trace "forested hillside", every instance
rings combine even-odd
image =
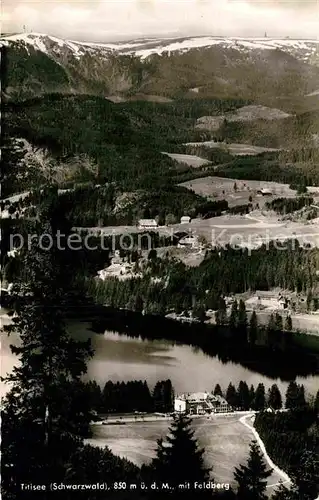
[[[312,111],[281,119],[272,121],[270,126],[268,120],[254,120],[243,122],[238,120],[237,122],[225,119],[222,123],[216,135],[218,139],[224,139],[228,142],[246,143],[246,142],[261,146],[272,148],[290,148],[292,145],[294,150],[301,148],[309,147],[313,144],[312,135],[318,133],[319,129],[319,111]]]
[[[79,167],[69,175],[65,175],[65,179],[90,180],[100,183],[117,181],[128,187],[151,187],[155,184],[162,184],[177,171],[177,166],[175,162],[160,152],[173,150],[183,142],[197,138],[198,133],[194,131],[194,123],[196,118],[206,111],[217,113],[237,108],[244,103],[240,100],[211,100],[200,102],[186,101],[179,104],[160,104],[141,102],[117,105],[103,98],[90,96],[65,96],[58,94],[52,94],[44,97],[22,102],[7,104],[5,108],[6,124],[4,132],[6,138],[26,139],[35,148],[41,148],[50,154],[47,162],[50,169],[51,181],[55,179],[55,173],[61,171],[61,164],[68,174],[72,169],[72,164],[77,163]],[[88,170],[79,159],[83,155],[87,156],[92,167]]]
[[[11,162],[12,167],[6,169],[16,178],[12,158],[12,149],[17,154],[16,147],[12,142],[14,138],[28,142],[29,151],[24,171],[19,170],[21,188],[26,189],[49,181],[57,183],[62,187],[72,187],[73,183],[90,181],[95,183],[116,182],[127,189],[146,188],[175,183],[201,175],[207,175],[214,172],[214,165],[218,165],[216,171],[220,175],[246,179],[250,178],[295,183],[305,182],[309,185],[318,182],[318,149],[310,145],[318,124],[318,113],[310,113],[273,122],[271,126],[265,121],[240,124],[223,122],[218,133],[195,129],[196,120],[203,115],[221,115],[241,107],[247,103],[240,99],[182,100],[166,103],[136,102],[117,104],[100,97],[63,95],[54,93],[40,98],[5,104],[4,111],[6,119],[4,130],[4,164]],[[209,159],[213,166],[196,169],[178,164],[160,152],[185,152],[184,143],[212,139],[210,138],[277,147],[291,145],[287,151],[260,154],[255,157],[233,157],[220,148],[210,152],[204,148],[203,157]],[[21,158],[25,156],[25,146],[21,147]]]
[[[319,491],[318,474],[318,454],[319,438],[318,415],[318,393],[317,400],[313,408],[306,406],[302,407],[292,406],[289,412],[285,413],[270,414],[265,412],[259,414],[256,418],[255,425],[256,429],[264,442],[268,453],[278,466],[285,470],[294,481],[299,488],[300,494],[299,498],[305,500],[311,500],[317,497]],[[287,394],[296,398],[296,390],[297,386],[293,381],[289,386]]]
[[[126,281],[119,281],[115,279],[110,279],[103,282],[93,280],[89,282],[89,290],[96,301],[102,304],[107,303],[112,306],[164,314],[173,310],[179,313],[186,310],[203,311],[209,309],[216,310],[226,306],[221,301],[221,296],[255,290],[270,290],[276,287],[286,290],[308,293],[318,288],[318,279],[316,273],[318,266],[319,253],[317,249],[307,250],[298,247],[298,242],[291,242],[286,251],[282,251],[271,245],[268,250],[265,246],[251,253],[247,251],[239,252],[233,249],[217,249],[207,253],[205,260],[199,267],[190,268],[181,262],[155,258],[149,261],[150,272],[144,274],[142,278]],[[153,277],[159,278],[154,282]]]

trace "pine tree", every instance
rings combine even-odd
[[[299,497],[305,500],[312,500],[318,497],[319,491],[319,459],[317,451],[305,451],[302,455],[300,461],[298,465],[298,469],[295,473],[295,482],[297,489]]]
[[[249,390],[250,406],[250,408],[254,408],[253,407],[255,396],[255,390],[253,385],[252,384]]]
[[[292,323],[292,319],[290,315],[288,315],[285,320],[284,330],[287,331],[292,331],[292,327],[293,327]]]
[[[235,300],[232,305],[231,310],[229,321],[229,325],[231,330],[233,331],[237,328],[238,322],[238,304],[236,300]]]
[[[240,381],[238,388],[237,393],[238,394],[239,406],[241,410],[249,410],[250,406],[250,396],[248,386],[246,382]]]
[[[268,405],[271,409],[277,410],[282,408],[282,399],[281,394],[276,384],[273,384],[269,390],[268,393]]]
[[[298,388],[298,393],[297,398],[296,405],[298,409],[302,409],[306,407],[307,405],[307,403],[305,397],[305,390],[304,385],[299,385]]]
[[[170,379],[169,379],[163,382],[163,400],[164,406],[163,411],[166,413],[173,411],[174,407],[174,392],[172,384]]]
[[[291,381],[288,386],[286,394],[286,403],[285,405],[286,409],[290,409],[292,410],[305,407],[306,405],[305,399],[304,388],[303,386],[299,386],[295,381]]]
[[[13,353],[20,357],[21,362],[6,379],[12,386],[3,404],[3,442],[7,446],[2,458],[3,468],[3,490],[10,499],[10,494],[14,495],[22,482],[37,482],[41,476],[43,483],[50,482],[51,476],[62,477],[65,471],[64,462],[72,451],[80,444],[76,436],[87,430],[91,416],[87,405],[79,406],[79,393],[76,388],[81,376],[86,372],[86,358],[92,354],[89,342],[78,342],[70,338],[65,329],[63,310],[69,292],[67,274],[61,267],[55,246],[51,251],[44,250],[33,240],[31,250],[25,254],[23,261],[23,273],[13,288],[12,293],[15,299],[15,309],[16,315],[5,329],[9,335],[14,332],[21,338],[21,345],[11,347]],[[50,226],[46,225],[42,234],[47,233],[54,239]],[[71,384],[75,390],[70,390]]]
[[[238,485],[237,496],[238,500],[266,500],[267,496],[266,494],[267,478],[271,475],[272,471],[268,469],[264,461],[263,456],[256,441],[253,441],[250,447],[249,457],[246,465],[241,465],[237,468],[235,468],[234,478]]]
[[[285,487],[282,482],[281,482],[278,487],[274,494],[273,496],[272,494],[271,500],[297,500],[296,493],[295,491],[294,491],[290,488]]]
[[[223,394],[220,384],[216,384],[213,392],[213,395],[216,395],[214,396],[218,395],[223,397]]]
[[[284,331],[283,330],[283,321],[282,316],[278,313],[276,313],[275,316],[274,320],[275,324],[275,331],[280,332]]]
[[[4,198],[15,192],[20,192],[26,188],[21,186],[24,182],[28,183],[30,174],[23,160],[27,152],[23,141],[10,137],[4,131],[1,143],[1,178],[1,192],[2,198]]]
[[[157,455],[152,464],[157,480],[164,482],[168,482],[171,486],[175,487],[187,481],[192,484],[196,481],[201,482],[208,480],[210,470],[205,467],[203,458],[204,450],[198,448],[197,442],[194,438],[194,433],[191,429],[191,420],[186,416],[180,415],[174,417],[174,421],[169,429],[169,433],[166,438],[166,442],[158,441]]]
[[[239,328],[241,334],[244,341],[247,342],[247,322],[248,324],[247,318],[247,314],[246,309],[245,302],[241,299],[239,303],[238,314],[238,330]]]
[[[255,345],[257,339],[258,329],[258,321],[257,316],[255,311],[253,311],[250,319],[249,330],[249,340],[250,344]]]
[[[238,402],[238,395],[236,389],[233,385],[234,384],[230,383],[227,389],[225,398],[228,403],[233,409],[237,409],[239,403]]]
[[[266,402],[265,393],[265,389],[264,384],[260,383],[257,387],[256,389],[254,402],[253,405],[254,410],[259,411],[263,410],[265,408]]]
[[[219,325],[225,325],[227,321],[227,309],[225,300],[221,297],[219,300],[218,309],[215,314],[216,324]]]
[[[275,322],[275,318],[273,313],[272,313],[269,318],[268,324],[267,327],[268,330],[274,331],[276,327]]]

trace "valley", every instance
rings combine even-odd
[[[10,464],[18,475],[26,468],[21,481],[53,472],[61,481],[116,481],[149,483],[171,473],[160,461],[170,447],[161,442],[172,425],[181,426],[184,441],[170,481],[176,482],[184,456],[194,459],[192,436],[206,452],[198,470],[211,465],[216,482],[230,484],[234,491],[220,493],[217,498],[247,500],[247,491],[241,497],[235,470],[251,456],[275,469],[264,476],[261,495],[250,500],[298,500],[290,491],[308,491],[302,500],[315,500],[315,454],[318,443],[319,317],[319,41],[300,38],[193,36],[142,38],[109,43],[70,40],[47,34],[27,32],[3,36],[0,40],[4,70],[2,93],[4,121],[2,147],[1,237],[3,306],[0,317],[3,354],[1,392],[4,401],[6,486],[13,500]],[[222,397],[230,413],[213,408],[206,415],[200,404],[193,417],[195,393]],[[280,497],[280,480],[289,477],[293,488]],[[185,412],[175,406],[177,395],[185,405]],[[26,429],[35,437],[30,443]]]

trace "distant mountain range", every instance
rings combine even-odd
[[[11,98],[28,98],[51,92],[96,94],[116,101],[132,99],[163,100],[182,98],[235,97],[256,100],[266,103],[269,99],[306,97],[318,99],[319,79],[319,40],[272,39],[264,38],[252,39],[205,37],[154,39],[140,39],[127,42],[103,44],[65,40],[43,34],[25,33],[3,37],[1,41],[5,74],[3,88],[4,96]]]

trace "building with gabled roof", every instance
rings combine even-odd
[[[200,415],[216,413],[227,413],[233,411],[232,408],[222,396],[216,395],[206,392],[198,392],[191,394],[182,394],[176,397],[174,403],[174,408],[175,412],[179,413],[183,413],[191,415]]]
[[[140,219],[138,223],[138,228],[141,229],[156,229],[158,226],[158,224],[155,219]]]

